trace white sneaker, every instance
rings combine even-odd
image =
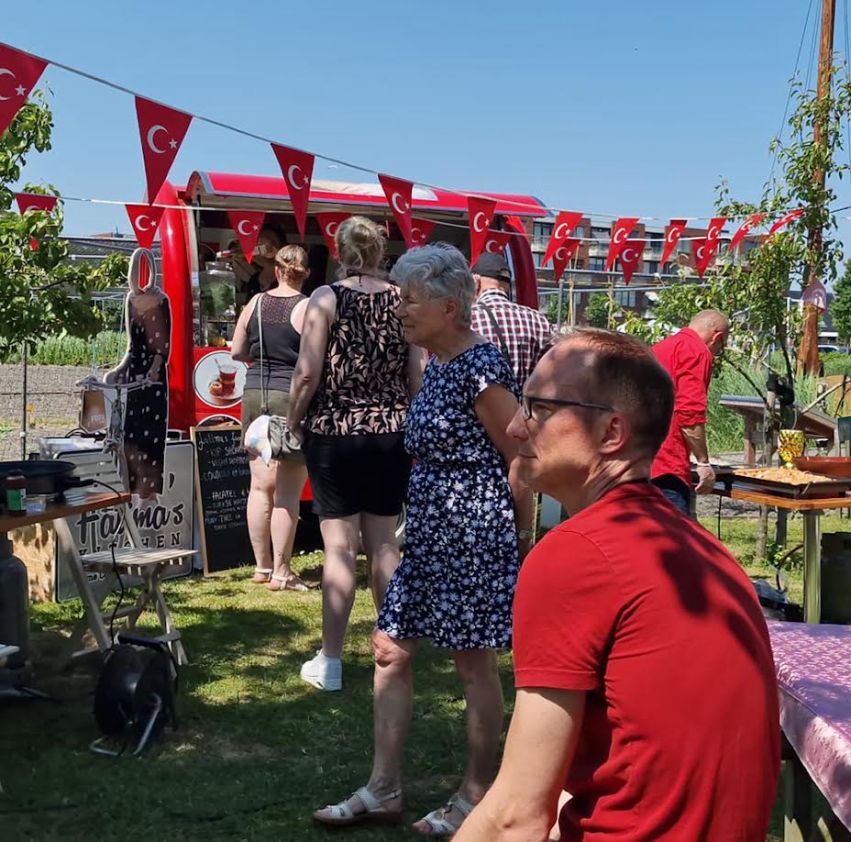
[[[337,691],[342,689],[342,664],[340,658],[327,658],[320,649],[314,658],[304,663],[301,668],[300,675],[301,679],[319,689],[327,691]]]

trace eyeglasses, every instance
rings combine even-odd
[[[532,409],[533,404],[547,404],[562,407],[568,407],[572,406],[605,411],[614,411],[613,407],[605,405],[581,401],[545,398],[523,394],[521,400],[521,404],[524,418],[527,420],[534,417]]]

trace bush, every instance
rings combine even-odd
[[[94,341],[96,366],[114,366],[124,354],[127,346],[127,338],[125,333],[107,331],[99,334],[91,341],[69,336],[51,337],[38,344],[34,352],[28,355],[29,363],[39,365],[89,366],[92,362],[92,345]],[[19,363],[22,356],[18,353],[8,361]]]

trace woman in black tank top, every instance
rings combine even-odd
[[[286,416],[293,370],[298,356],[307,298],[299,291],[309,272],[306,252],[298,245],[287,245],[278,251],[275,258],[276,286],[250,300],[238,319],[232,345],[232,358],[251,364],[247,374],[242,401],[243,434],[253,420],[263,413],[261,394],[265,392],[269,415]],[[306,585],[291,569],[290,564],[301,495],[308,474],[301,453],[288,454],[266,466],[257,453],[249,453],[251,478],[246,517],[255,560],[254,582],[264,584],[271,590],[306,590]],[[263,345],[261,358],[259,318],[263,321]]]

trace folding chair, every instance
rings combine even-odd
[[[120,607],[114,614],[114,619],[124,619],[128,630],[133,629],[142,612],[149,606],[156,610],[163,633],[154,639],[165,641],[178,664],[188,663],[181,639],[161,589],[160,576],[166,566],[176,564],[199,551],[191,549],[151,549],[144,546],[128,504],[121,504],[115,508],[123,510],[124,538],[130,545],[90,553],[77,548],[67,521],[60,519],[54,522],[57,539],[71,561],[71,573],[85,607],[85,615],[73,636],[81,642],[85,630],[91,630],[99,649],[103,652],[113,645],[108,626],[113,617],[113,611],[103,611],[103,601],[114,589],[117,577],[138,576],[143,588],[132,604]],[[100,451],[81,455],[75,459],[77,477],[95,480],[97,490],[126,491],[126,484],[117,466],[115,455]],[[88,572],[105,573],[103,581],[89,582]],[[95,646],[74,651],[74,656],[93,651]]]

